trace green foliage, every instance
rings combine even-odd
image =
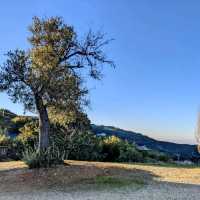
[[[100,143],[100,139],[93,134],[89,132],[87,132],[85,133],[75,134],[71,139],[69,145],[68,153],[68,157],[69,159],[80,160],[86,160],[99,161],[103,160],[104,156],[104,155],[102,152],[102,147]]]
[[[38,121],[36,120],[29,121],[28,119],[28,121],[24,126],[19,129],[20,134],[15,138],[12,141],[12,146],[11,151],[12,153],[12,157],[15,157],[15,159],[21,159],[23,156],[23,152],[24,152],[28,149],[32,149],[36,148],[38,141],[38,134],[39,136],[38,127]]]
[[[158,158],[159,161],[165,162],[169,162],[173,159],[169,158],[171,157],[165,154],[161,153],[160,154]]]
[[[115,136],[110,136],[112,137],[108,137],[102,140],[102,152],[105,156],[104,161],[111,161],[128,162],[142,162],[143,160],[142,154],[138,151],[134,145],[120,139]]]
[[[49,149],[39,151],[32,149],[27,149],[23,154],[23,160],[29,167],[30,168],[47,168],[58,165],[59,164],[63,164],[64,162],[64,158],[62,154],[60,153],[59,149],[52,147],[47,148]]]
[[[67,134],[66,132],[62,132],[51,134],[51,136],[50,140],[51,146],[56,146],[63,155],[65,155],[65,159],[82,160],[101,160],[102,155],[101,152],[100,139],[93,134],[87,131],[83,132],[78,131],[74,130],[71,134]]]
[[[11,122],[13,123],[13,127],[15,128],[8,128],[12,131],[16,131],[16,132],[20,131],[21,133],[20,129],[22,128],[28,123],[36,122],[37,120],[37,118],[29,116],[17,116],[13,118],[12,117]]]
[[[61,126],[57,125],[58,126],[52,126],[52,131],[50,139],[50,147],[54,147],[54,149],[57,149],[64,159],[79,160],[103,161],[114,162],[141,162],[154,163],[159,161],[166,162],[170,162],[170,157],[165,154],[153,151],[142,151],[138,150],[136,146],[120,139],[115,136],[107,137],[104,138],[98,137],[89,131],[85,132],[81,132],[75,131],[69,134]],[[24,133],[18,139],[18,152],[22,152],[29,148],[33,148],[37,137],[38,132],[36,128],[34,133],[34,128],[30,128],[31,126],[29,128],[24,128]],[[23,148],[19,149],[21,144]],[[35,136],[31,135],[35,134]]]
[[[98,176],[93,180],[93,184],[99,186],[101,188],[115,188],[124,187],[132,185],[136,185],[139,186],[144,185],[144,181],[141,179],[134,179],[122,177],[106,176]]]
[[[121,140],[118,138],[114,136],[110,136],[112,137],[108,137],[102,140],[102,152],[105,156],[104,161],[117,161],[118,157],[119,159],[120,154],[120,150]]]
[[[9,147],[12,143],[12,142],[11,138],[3,134],[0,134],[0,146],[8,146]]]
[[[150,163],[154,163],[159,161],[164,162],[169,162],[171,161],[171,157],[168,155],[160,152],[149,150],[151,151],[141,151],[142,154],[144,159],[144,162]]]
[[[109,43],[109,40],[104,40],[104,35],[100,33],[94,34],[90,31],[85,38],[79,40],[73,27],[65,24],[61,17],[39,18],[34,16],[33,22],[29,28],[30,36],[28,40],[32,48],[25,50],[18,49],[7,53],[7,58],[4,64],[0,66],[0,92],[5,91],[10,96],[14,103],[18,102],[23,104],[25,110],[32,111],[38,111],[40,123],[40,135],[39,148],[47,148],[49,143],[48,139],[50,123],[49,120],[49,110],[55,111],[56,117],[59,123],[63,122],[62,118],[65,117],[65,114],[75,110],[80,112],[88,103],[86,96],[88,92],[87,88],[83,85],[86,70],[91,78],[97,79],[101,79],[101,69],[104,64],[114,66],[113,61],[108,59],[105,54],[103,47]],[[76,120],[75,124],[76,128],[79,120]]]
[[[121,141],[120,150],[120,154],[117,160],[120,162],[143,162],[144,160],[143,156],[142,156],[141,152],[138,151],[136,147],[132,144],[123,141],[122,143]]]
[[[11,118],[9,119],[16,117],[16,114],[15,114],[10,111],[6,109],[0,108],[0,119],[4,118],[2,119],[8,118],[6,119]]]
[[[39,132],[38,127],[38,121],[32,121],[27,123],[23,126],[23,127],[19,129],[20,133],[17,137],[16,139],[21,142],[24,146],[28,148],[29,147],[33,147],[31,148],[35,147],[38,141],[38,136]]]
[[[9,153],[10,155],[9,154],[9,158],[11,154],[11,158],[12,157],[12,153],[11,152],[13,148],[13,140],[9,137],[4,134],[0,134],[0,146],[3,146],[7,148]],[[4,156],[7,157],[7,156],[8,155]],[[0,156],[1,157],[1,154]],[[1,161],[1,158],[0,159]]]
[[[82,113],[84,112],[78,109],[79,108],[73,107],[71,105],[71,107],[67,112],[63,110],[60,110],[52,108],[48,108],[49,117],[52,125],[58,125],[61,127],[65,128],[68,132],[72,131],[72,129],[75,129],[81,131],[86,131],[90,129],[90,121],[87,115],[88,114]]]
[[[0,134],[6,134],[8,129],[15,124],[12,123],[12,120],[15,116],[16,118],[16,115],[8,110],[6,109],[0,109]]]
[[[73,132],[78,133],[78,129],[76,132],[74,129],[70,131],[64,127],[58,124],[51,124],[50,144],[51,148],[52,146],[56,146],[63,155],[65,155],[65,159],[67,159],[70,151],[71,153],[72,154],[76,154],[74,152],[75,147],[78,151],[78,143],[82,143],[80,146],[83,146],[83,142],[82,138],[84,134],[77,134],[81,137],[78,140],[76,135],[78,135],[73,133]],[[27,123],[23,127],[19,129],[20,133],[13,142],[13,152],[14,150],[19,158],[23,157],[22,156],[22,153],[28,149],[33,149],[37,147],[38,145],[38,140],[39,132],[38,127],[38,123],[37,119]],[[92,142],[90,142],[90,146],[88,143],[88,148],[92,148]],[[82,157],[77,155],[78,158]],[[85,142],[89,142],[89,140]],[[71,156],[74,157],[76,156]]]
[[[98,137],[94,134],[89,131],[89,122],[86,115],[79,113],[80,114],[70,112],[65,117],[63,112],[58,121],[58,115],[53,116],[52,113],[51,120],[50,148],[56,149],[57,154],[61,155],[62,159],[82,160],[118,162],[139,162],[154,163],[159,161],[164,162],[169,162],[171,158],[167,155],[159,152],[151,151],[144,151],[138,150],[134,144],[131,144],[126,141],[122,140],[115,136],[107,137]],[[20,159],[24,158],[30,166],[46,166],[41,163],[47,160],[47,166],[49,165],[47,156],[50,157],[49,153],[53,153],[53,158],[56,154],[49,150],[48,153],[40,152],[33,150],[37,148],[38,144],[38,137],[39,133],[38,126],[38,119],[31,117],[15,116],[11,121],[19,129],[17,129],[20,133],[15,139],[11,139],[4,134],[0,134],[0,146],[9,146],[9,157],[15,159]],[[61,120],[65,120],[61,123],[57,123]]]

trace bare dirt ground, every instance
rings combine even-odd
[[[200,200],[200,168],[172,167],[166,167],[150,165],[128,164],[106,163],[74,161],[66,161],[67,165],[54,168],[53,169],[29,170],[23,162],[4,162],[0,163],[0,200],[65,200],[107,200],[111,199],[118,200],[124,200],[128,199],[139,200]]]

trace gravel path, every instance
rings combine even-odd
[[[94,191],[86,192],[88,191],[74,192],[63,192],[59,191],[51,192],[52,191],[44,192],[32,192],[27,194],[25,193],[10,193],[4,194],[6,193],[0,193],[0,200],[133,200],[189,200],[200,200],[200,186],[182,185],[178,185],[167,183],[161,183],[159,184],[149,185],[143,188],[136,191],[132,191],[131,188],[121,189],[117,191],[106,191],[102,192],[98,191]]]

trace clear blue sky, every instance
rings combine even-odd
[[[176,0],[161,1],[157,0],[125,0],[127,1],[119,0],[55,0],[26,0],[14,1],[9,0],[1,2],[0,13],[0,64],[6,59],[3,55],[8,50],[18,48],[27,48],[27,42],[26,37],[28,36],[27,27],[31,22],[33,15],[44,16],[49,16],[56,15],[63,16],[66,22],[74,26],[77,31],[81,34],[85,33],[90,27],[94,30],[101,30],[107,33],[108,38],[116,38],[107,49],[108,54],[116,63],[117,67],[115,70],[108,68],[104,69],[105,75],[103,81],[89,83],[91,103],[91,109],[87,112],[93,123],[115,126],[144,133],[155,138],[186,143],[195,143],[194,132],[197,112],[200,102],[200,1]],[[12,104],[7,95],[0,93],[0,107],[4,107],[18,113],[23,113],[22,106]]]

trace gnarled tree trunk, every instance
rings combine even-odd
[[[49,135],[50,125],[48,115],[47,109],[43,102],[42,98],[36,96],[35,101],[36,99],[36,105],[39,116],[39,144],[38,148],[39,150],[43,150],[47,148],[48,148],[49,144]]]

